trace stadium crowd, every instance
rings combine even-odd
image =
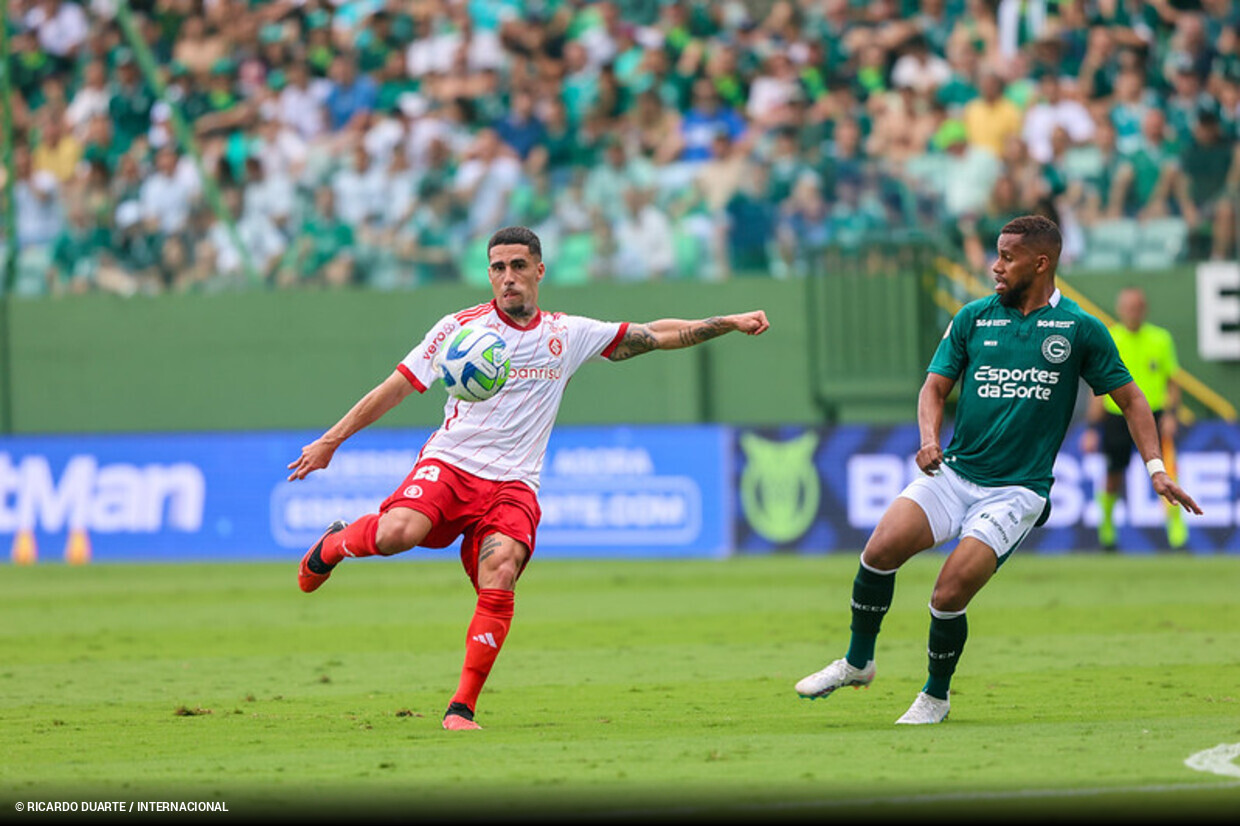
[[[13,210],[22,294],[102,291],[122,293],[360,285],[386,290],[485,277],[485,240],[499,225],[525,224],[540,233],[553,282],[804,274],[809,252],[821,244],[856,245],[916,235],[947,239],[975,269],[986,265],[1000,227],[1017,213],[1046,213],[1064,227],[1066,267],[1130,263],[1135,238],[1157,243],[1145,263],[1234,255],[1240,106],[1240,9],[1228,0],[778,0],[774,2],[629,0],[128,0],[10,0],[8,80],[12,83]]]

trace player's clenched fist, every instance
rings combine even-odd
[[[759,310],[749,312],[732,316],[736,327],[737,331],[752,335],[757,335],[766,331],[770,326],[764,311]]]

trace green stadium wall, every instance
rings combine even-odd
[[[1190,265],[1166,271],[1076,273],[1064,272],[1070,285],[1085,295],[1107,313],[1114,318],[1116,295],[1127,286],[1139,286],[1146,292],[1149,307],[1148,321],[1168,329],[1177,345],[1177,354],[1183,368],[1236,408],[1240,408],[1240,361],[1210,361],[1200,357],[1197,344],[1197,305],[1196,268]],[[1186,395],[1186,403],[1199,418],[1212,418],[1217,414],[1198,400]]]
[[[439,316],[490,298],[483,290],[440,286],[412,292],[276,292],[119,299],[102,296],[14,301],[11,307],[12,420],[14,433],[163,432],[324,428],[337,420],[360,396],[385,377]],[[757,308],[766,309],[773,328],[759,339],[731,336],[691,350],[655,354],[619,364],[588,364],[573,378],[560,414],[561,423],[684,423],[709,421],[760,426],[838,421],[898,422],[914,419],[916,391],[939,330],[916,276],[841,276],[815,285],[803,280],[738,279],[724,284],[687,283],[600,284],[587,287],[544,285],[542,302],[545,308],[613,320],[643,321],[661,317],[693,318]],[[1194,281],[1191,269],[1140,277],[1151,298],[1151,320],[1169,327],[1180,344],[1183,366],[1240,406],[1240,364],[1202,362],[1196,355]],[[438,387],[393,411],[379,426],[434,426],[442,419]],[[1109,311],[1130,276],[1095,274],[1071,278],[1072,284]]]

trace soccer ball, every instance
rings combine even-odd
[[[505,385],[510,373],[510,361],[503,338],[492,330],[463,326],[442,351],[438,361],[438,370],[449,395],[457,399],[468,402],[484,401],[491,398]]]

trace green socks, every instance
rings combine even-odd
[[[1098,528],[1098,536],[1100,544],[1105,548],[1111,548],[1115,546],[1117,539],[1117,534],[1114,519],[1115,506],[1119,498],[1118,494],[1101,491],[1098,495],[1098,500],[1101,512],[1101,516]]]
[[[847,662],[857,668],[864,668],[874,657],[876,641],[883,617],[890,607],[893,598],[895,571],[881,572],[867,567],[862,562],[854,580],[851,604],[852,613],[850,645],[846,657]]]
[[[1098,537],[1100,545],[1107,550],[1113,549],[1117,542],[1117,530],[1114,520],[1114,511],[1120,495],[1103,491],[1097,497],[1100,510],[1100,519],[1098,527]],[[1167,506],[1166,531],[1169,547],[1173,549],[1183,548],[1187,543],[1189,531],[1181,510],[1178,506]]]
[[[1169,547],[1176,550],[1183,548],[1187,544],[1189,532],[1180,506],[1167,505],[1166,529]]]
[[[928,647],[928,679],[923,689],[925,693],[942,700],[948,699],[949,686],[967,638],[967,619],[964,611],[954,612],[938,611],[931,607],[931,617]]]

